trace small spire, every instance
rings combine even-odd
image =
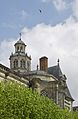
[[[22,34],[20,33],[19,32],[20,38],[19,40],[21,40],[21,38]]]
[[[60,63],[59,57],[57,61],[58,67],[59,65],[59,61]]]
[[[60,70],[59,61],[60,63],[59,57],[57,61],[58,73],[58,80],[60,77]]]

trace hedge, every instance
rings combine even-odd
[[[0,83],[0,119],[78,119],[74,117],[76,116],[74,115],[76,115],[77,118],[78,114],[72,113],[67,110],[60,109],[60,107],[59,107],[51,100],[46,97],[42,96],[40,96],[37,92],[33,92],[32,89],[30,89],[26,87],[23,85],[19,84],[15,82],[8,81],[4,82],[6,81]]]

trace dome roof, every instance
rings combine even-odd
[[[15,45],[20,44],[25,45],[26,46],[24,42],[20,39],[15,43]]]

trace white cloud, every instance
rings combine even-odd
[[[22,29],[22,39],[27,45],[26,52],[28,52],[28,54],[32,56],[32,66],[35,70],[38,63],[38,59],[42,56],[46,55],[49,59],[49,66],[55,65],[57,64],[57,60],[58,58],[60,59],[60,63],[64,73],[67,75],[68,79],[68,84],[71,90],[71,93],[76,100],[78,104],[78,96],[77,91],[78,85],[77,87],[78,82],[78,78],[77,80],[78,74],[78,29],[78,22],[74,22],[76,21],[72,17],[68,19],[67,19],[64,24],[58,24],[55,26],[47,25],[43,24],[45,23],[39,24],[35,26],[31,29],[26,28],[26,27]],[[8,61],[9,56],[13,49],[13,45],[16,39],[12,40],[10,38],[8,42],[6,38],[6,40],[2,41],[0,45],[0,62],[6,65],[9,64],[9,59]]]
[[[43,0],[41,1],[45,3],[46,1],[46,3],[49,2],[53,3],[55,7],[58,11],[62,11],[62,10],[66,9],[67,5],[66,1],[64,0]]]
[[[72,3],[72,8],[73,14],[78,20],[78,0],[74,0]]]
[[[66,9],[66,4],[65,0],[53,0],[53,3],[57,10],[60,11]]]
[[[0,63],[5,64],[7,66],[9,66],[9,57],[11,53],[11,52],[15,51],[13,49],[14,39],[9,39],[11,40],[5,39],[1,41],[3,42],[0,43]]]

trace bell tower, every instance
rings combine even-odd
[[[15,53],[13,54],[14,53],[11,54],[9,59],[10,61],[10,66],[11,70],[13,70],[17,72],[23,73],[26,72],[31,71],[31,57],[28,56],[26,52],[25,54],[25,50],[26,46],[25,44],[21,39],[21,34],[20,32],[20,37],[18,41],[16,42],[14,46],[15,46]]]

